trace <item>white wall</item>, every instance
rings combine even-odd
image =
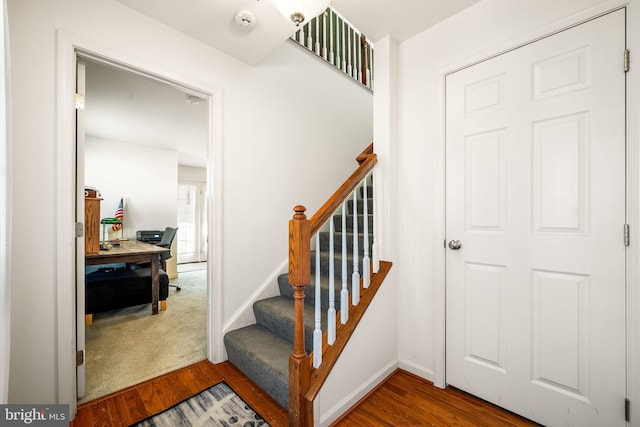
[[[370,93],[328,66],[317,63],[317,59],[294,44],[288,42],[250,71],[249,79],[225,92],[226,111],[240,112],[228,120],[225,135],[226,143],[224,147],[225,189],[224,217],[225,221],[225,244],[221,251],[227,256],[237,257],[237,262],[228,264],[224,272],[224,282],[247,290],[256,288],[256,279],[266,280],[288,256],[288,221],[293,215],[293,207],[298,204],[306,205],[309,218],[356,168],[355,158],[372,140],[372,99]],[[244,292],[233,292],[225,300],[224,314],[226,320],[249,296]]]
[[[67,362],[57,360],[58,320],[57,296],[71,298],[70,283],[56,283],[56,272],[65,266],[55,265],[52,254],[57,246],[54,215],[60,195],[55,193],[56,172],[57,138],[62,112],[56,112],[56,30],[61,29],[63,36],[119,60],[145,66],[164,76],[216,94],[222,108],[213,134],[220,136],[218,151],[222,153],[222,170],[215,171],[222,192],[218,194],[222,215],[219,229],[223,256],[221,260],[222,318],[227,319],[287,256],[287,224],[295,204],[306,204],[311,211],[315,210],[355,168],[354,158],[372,139],[372,107],[371,94],[293,45],[285,44],[256,67],[252,68],[141,15],[112,0],[8,0],[9,23],[12,47],[14,152],[13,165],[14,214],[12,260],[13,280],[10,402],[21,403],[66,402],[65,390],[59,389],[58,371]]]
[[[177,221],[177,192],[178,176],[177,151],[119,141],[107,140],[87,135],[85,143],[85,185],[97,188],[101,192],[102,200],[100,217],[113,217],[121,197],[124,197],[124,221],[123,238],[136,239],[136,230],[163,230],[168,226],[176,227]]]
[[[437,346],[437,336],[442,335],[444,325],[440,319],[445,309],[441,305],[442,291],[439,287],[442,279],[442,213],[444,209],[442,197],[442,178],[443,162],[441,125],[443,120],[442,101],[442,85],[443,71],[498,52],[526,39],[526,35],[539,32],[546,27],[603,2],[599,0],[523,0],[516,2],[508,0],[485,0],[401,44],[399,56],[400,78],[400,109],[398,175],[400,197],[395,219],[399,225],[399,257],[401,261],[399,301],[399,357],[402,367],[431,379],[444,369],[442,349]]]
[[[398,366],[397,359],[397,336],[398,324],[395,309],[398,301],[397,291],[398,269],[392,268],[364,315],[332,370],[317,398],[318,417],[321,426],[328,426],[364,397],[378,384],[395,371]]]

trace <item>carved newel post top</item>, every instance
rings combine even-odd
[[[302,205],[298,205],[293,208],[295,213],[293,217],[293,219],[300,220],[306,219],[305,210],[306,212],[306,207]]]

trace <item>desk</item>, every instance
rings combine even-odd
[[[111,249],[107,250],[100,250],[98,254],[85,256],[85,265],[96,265],[118,263],[126,263],[151,262],[152,290],[152,314],[158,314],[159,290],[159,273],[160,255],[169,252],[170,249],[157,246],[134,240],[128,241],[121,241],[119,246],[115,246]]]

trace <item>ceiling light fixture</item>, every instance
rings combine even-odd
[[[329,5],[330,0],[274,0],[274,5],[284,17],[290,20],[297,26],[299,26],[313,18],[324,12]]]

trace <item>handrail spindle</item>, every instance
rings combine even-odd
[[[349,76],[352,76],[352,68],[353,64],[352,55],[352,41],[351,43],[352,37],[351,38],[352,33],[351,28],[350,29],[347,25],[347,34],[345,38],[346,39],[347,47],[347,69],[346,71]]]
[[[336,320],[335,297],[335,266],[334,260],[335,256],[334,243],[334,223],[333,216],[331,216],[329,226],[330,227],[329,234],[330,237],[329,242],[329,305],[327,314],[328,330],[328,342],[330,345],[334,343],[336,338]]]
[[[371,269],[372,273],[378,273],[380,270],[380,260],[381,262],[380,253],[380,246],[378,237],[379,233],[375,232],[378,230],[377,221],[378,223],[378,216],[375,210],[375,190],[373,195],[372,193],[372,198],[374,210],[373,215],[373,230],[374,228],[372,247],[372,262]],[[376,179],[373,176],[372,179]]]
[[[315,327],[313,335],[313,367],[316,368],[320,366],[322,362],[322,336],[323,334],[321,326],[321,317],[322,313],[321,306],[321,292],[320,279],[321,275],[320,268],[320,240],[319,235],[316,234],[315,239],[315,248],[316,252],[315,257],[315,303],[314,301],[315,309]]]
[[[369,48],[366,37],[362,33],[361,36],[360,41],[362,48],[362,76],[361,81],[363,85],[368,86],[369,78],[368,52],[368,48]]]
[[[299,44],[303,44],[300,42],[304,40],[303,26],[302,28],[301,26],[298,31],[295,32],[295,41],[299,43]]]
[[[328,17],[330,21],[330,9],[329,11],[324,13],[322,20],[323,24],[323,35],[322,56],[325,61],[329,60],[328,59],[328,55],[327,57],[328,51],[327,47],[328,45],[327,22]]]
[[[358,48],[359,44],[359,36],[357,31],[353,30],[352,33],[353,55],[353,59],[352,76],[354,79],[359,80],[359,52]]]
[[[341,273],[341,281],[342,285],[341,290],[341,297],[340,301],[341,305],[341,323],[344,324],[348,321],[349,296],[347,274],[347,243],[346,220],[346,200],[342,204],[341,221],[342,231],[341,236],[342,240]]]
[[[322,15],[320,15],[317,19],[313,20],[315,21],[315,51],[316,55],[320,56],[321,54],[320,32],[320,20]]]
[[[359,262],[359,255],[358,234],[359,230],[358,221],[357,194],[357,186],[353,193],[353,206],[352,210],[353,218],[353,253],[352,292],[353,304],[357,305],[360,298],[360,285]]]
[[[362,268],[363,272],[363,287],[368,289],[370,282],[370,267],[369,244],[368,210],[368,179],[371,175],[364,179],[363,190],[363,197],[364,201],[363,208],[363,235],[364,233],[363,242],[364,247],[363,260],[363,266]]]
[[[336,63],[335,58],[334,45],[335,41],[334,34],[334,25],[333,12],[330,8],[329,11],[329,51],[330,63],[335,66]]]
[[[345,25],[344,21],[340,18],[341,41],[342,45],[341,48],[341,67],[342,71],[346,73],[347,72],[346,57],[345,51],[346,46]]]

